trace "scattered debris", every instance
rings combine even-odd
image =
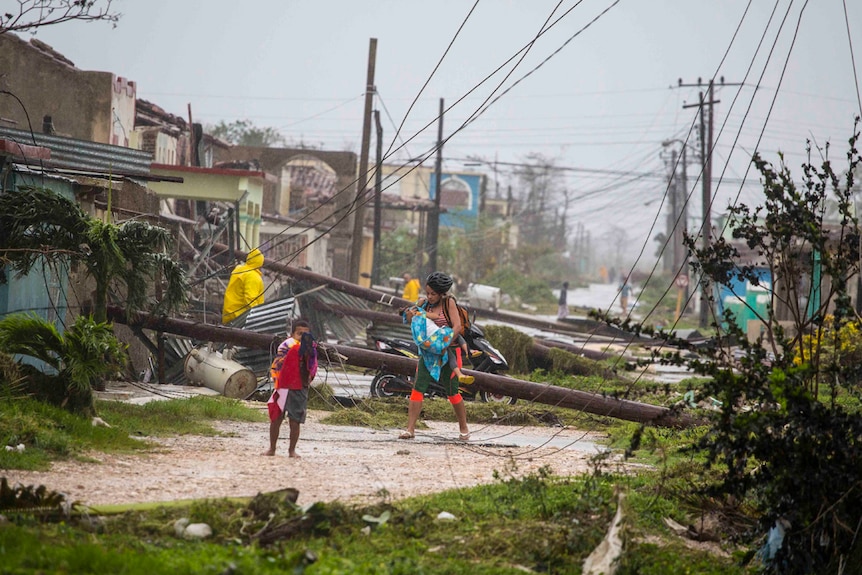
[[[436,519],[440,521],[452,521],[456,520],[456,517],[452,514],[446,511],[443,511],[438,514]]]
[[[623,524],[623,508],[624,494],[620,493],[618,497],[618,507],[605,537],[589,556],[584,561],[582,575],[615,575],[618,566],[618,562],[623,550],[623,543],[621,535]]]
[[[205,523],[196,523],[190,524],[184,529],[183,536],[186,539],[205,539],[212,536],[213,532],[211,527]]]
[[[703,542],[708,541],[719,541],[720,537],[717,533],[718,526],[715,517],[707,516],[701,519],[699,528],[693,524],[685,526],[676,522],[670,518],[664,518],[663,521],[667,527],[677,535],[691,540]]]
[[[668,528],[678,536],[691,538],[689,532],[688,528],[678,523],[674,520],[667,517],[662,520]]]
[[[376,517],[370,514],[366,514],[362,516],[362,520],[372,524],[375,524],[379,526],[383,525],[390,519],[391,515],[390,511],[386,510],[381,513],[381,515]]]
[[[791,527],[791,522],[784,518],[778,518],[768,532],[766,543],[757,551],[757,556],[764,564],[768,565],[771,563],[782,546],[786,531]]]

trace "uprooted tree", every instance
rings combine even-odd
[[[862,347],[859,312],[860,230],[854,203],[855,177],[859,164],[857,121],[844,164],[839,169],[826,157],[819,165],[812,164],[810,144],[801,182],[797,184],[783,160],[777,169],[757,155],[752,159],[762,178],[765,201],[761,206],[730,205],[728,223],[731,238],[722,235],[707,248],[697,249],[694,236],[685,238],[694,267],[713,287],[743,282],[767,291],[770,301],[766,315],[759,315],[763,334],[751,343],[730,310],[713,317],[714,346],[697,350],[699,358],[684,361],[679,353],[662,355],[662,362],[684,365],[709,378],[699,391],[700,399],[714,397],[721,402],[708,432],[694,447],[706,454],[706,466],[718,472],[720,479],[707,493],[736,508],[753,510],[760,528],[751,540],[768,573],[848,573],[847,566],[862,564],[862,412],[859,358]],[[688,344],[662,331],[658,335],[683,348]],[[647,327],[627,325],[633,331],[652,331]],[[717,310],[715,296],[710,297],[710,308]]]

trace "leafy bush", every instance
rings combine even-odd
[[[8,353],[25,355],[45,363],[48,367],[47,372],[30,366],[21,369],[26,373],[30,391],[38,398],[80,413],[89,414],[95,413],[92,391],[95,383],[120,371],[126,363],[125,346],[116,339],[109,324],[95,322],[90,317],[80,316],[62,335],[53,324],[34,314],[14,314],[0,320],[0,349]]]
[[[729,310],[711,323],[717,334],[711,345],[697,349],[698,359],[684,361],[679,353],[662,355],[663,362],[687,366],[708,379],[699,390],[699,400],[712,396],[721,402],[708,432],[693,445],[706,456],[706,466],[720,478],[705,489],[706,494],[730,505],[747,505],[756,511],[759,527],[750,542],[760,548],[767,531],[779,522],[787,527],[780,549],[760,555],[766,572],[787,574],[840,573],[844,567],[862,565],[862,486],[859,463],[862,459],[862,422],[857,403],[849,410],[837,397],[858,386],[859,338],[848,287],[859,272],[859,227],[853,204],[854,174],[860,164],[856,133],[850,140],[847,171],[839,178],[827,158],[819,167],[805,163],[802,186],[797,186],[786,165],[777,170],[756,155],[753,160],[763,178],[765,202],[754,210],[741,203],[729,207],[732,240],[722,234],[709,247],[697,248],[695,237],[685,237],[694,267],[710,283],[728,285],[734,280],[765,288],[771,299],[762,337],[751,344]],[[777,320],[776,306],[793,319],[791,330]],[[665,340],[685,350],[690,344],[659,332]],[[650,329],[605,319],[636,333]],[[762,267],[768,267],[770,285],[762,283]],[[808,291],[799,288],[805,284],[817,287]],[[832,223],[825,221],[825,214],[833,214]]]
[[[528,352],[534,343],[531,337],[509,326],[491,325],[483,327],[488,340],[507,360],[509,367],[509,373],[516,374],[530,373],[532,369]]]
[[[19,365],[10,354],[0,351],[0,399],[22,396],[26,393],[26,386]]]
[[[842,323],[837,322],[833,315],[828,315],[821,326],[811,333],[803,336],[793,358],[794,365],[800,366],[808,361],[819,366],[817,376],[821,378],[839,375],[831,366],[840,366],[840,373],[846,379],[842,383],[849,386],[852,391],[858,393],[858,382],[862,373],[862,330],[860,330],[860,322],[854,319],[847,319]]]
[[[722,401],[713,429],[698,445],[707,452],[710,463],[722,463],[726,472],[714,490],[718,494],[737,497],[750,496],[759,513],[762,533],[780,521],[790,524],[777,555],[764,557],[768,571],[793,574],[836,572],[838,563],[858,563],[862,548],[858,534],[862,519],[862,483],[859,479],[859,463],[862,459],[862,416],[850,413],[834,401],[843,383],[855,382],[855,361],[842,361],[841,333],[850,334],[848,319],[854,316],[848,292],[849,279],[859,272],[858,226],[851,198],[855,171],[861,160],[855,147],[859,134],[850,139],[849,164],[843,185],[827,159],[819,168],[806,163],[802,188],[798,188],[785,165],[778,171],[755,155],[754,161],[764,180],[765,207],[732,206],[733,237],[772,263],[772,298],[795,311],[794,337],[788,337],[772,311],[766,325],[767,337],[750,344],[729,313],[724,314],[729,338],[740,342],[737,365],[727,366],[725,345],[715,346],[709,363],[693,362],[700,371],[713,376],[702,391]],[[744,263],[735,245],[719,241],[709,249],[695,250],[699,267],[715,282],[726,283],[734,274],[757,286],[760,282],[754,265]],[[793,291],[809,272],[814,281],[817,262],[831,287],[808,315]],[[810,341],[800,336],[808,330],[831,333],[832,351],[810,355]],[[834,206],[839,224],[827,225],[823,219],[826,205]],[[831,393],[825,403],[819,399],[820,373],[829,374],[823,381]],[[805,254],[810,254],[811,272],[804,267]],[[777,282],[786,286],[786,294],[775,289]],[[831,310],[834,320],[823,321]]]

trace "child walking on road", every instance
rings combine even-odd
[[[300,434],[300,425],[305,422],[306,416],[309,384],[316,374],[317,368],[317,358],[316,343],[312,334],[309,323],[303,320],[298,320],[293,323],[291,337],[286,341],[287,349],[277,376],[274,380],[274,391],[268,402],[270,421],[270,448],[263,455],[274,457],[283,419],[287,416],[290,430],[288,457],[299,458],[296,447]]]

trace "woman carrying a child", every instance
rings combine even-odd
[[[408,422],[406,431],[399,436],[400,439],[413,439],[415,435],[415,426],[421,412],[423,399],[432,381],[438,381],[444,388],[458,420],[460,434],[459,439],[463,441],[469,440],[469,430],[466,419],[466,409],[459,391],[459,379],[449,362],[449,345],[457,345],[456,338],[461,331],[461,323],[456,303],[452,297],[446,297],[454,282],[451,277],[441,272],[433,272],[426,280],[425,291],[426,297],[424,302],[420,301],[419,306],[408,308],[405,312],[405,318],[410,323],[413,336],[419,348],[420,356],[413,390],[411,394],[408,409]],[[470,376],[460,376],[465,380]]]

